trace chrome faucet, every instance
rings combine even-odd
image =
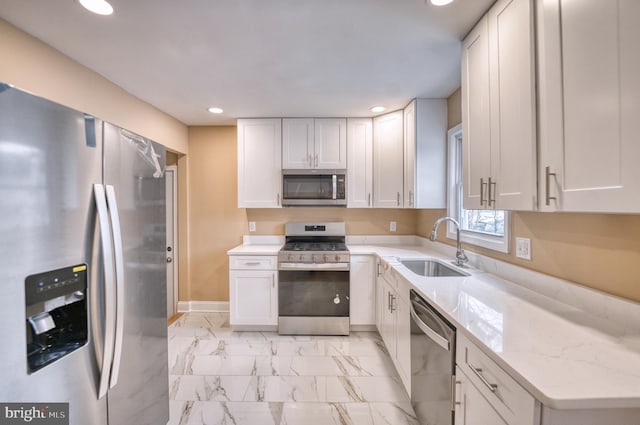
[[[429,238],[431,241],[435,241],[437,236],[437,231],[438,227],[441,223],[445,221],[449,221],[453,223],[456,227],[456,240],[457,244],[456,257],[455,264],[460,267],[464,267],[464,263],[468,262],[468,258],[465,253],[461,246],[460,235],[460,225],[457,220],[447,216],[439,218],[434,224],[431,234]]]

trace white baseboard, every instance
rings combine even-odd
[[[229,312],[229,302],[219,301],[179,301],[177,305],[177,310],[179,313],[192,312]]]

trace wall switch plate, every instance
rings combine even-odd
[[[256,230],[256,222],[252,221],[250,221],[249,224],[249,231],[251,232],[255,232]]]
[[[516,257],[522,259],[531,260],[531,240],[528,238],[524,238],[516,237]]]
[[[397,225],[396,221],[390,221],[389,231],[390,230],[392,232],[396,232],[397,226]]]

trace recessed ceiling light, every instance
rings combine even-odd
[[[224,112],[223,109],[216,107],[211,107],[207,110],[210,112],[216,114],[220,114]]]
[[[451,3],[454,0],[430,0],[431,3],[436,6],[443,6]]]
[[[113,12],[113,7],[107,1],[103,0],[79,0],[79,3],[88,10],[96,14],[103,15],[111,15]]]
[[[375,106],[371,108],[370,107],[371,112],[378,113],[383,112],[386,108],[382,106]]]

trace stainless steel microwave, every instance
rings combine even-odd
[[[297,170],[285,169],[282,177],[283,187],[282,206],[346,206],[347,202],[346,195],[346,170]]]

